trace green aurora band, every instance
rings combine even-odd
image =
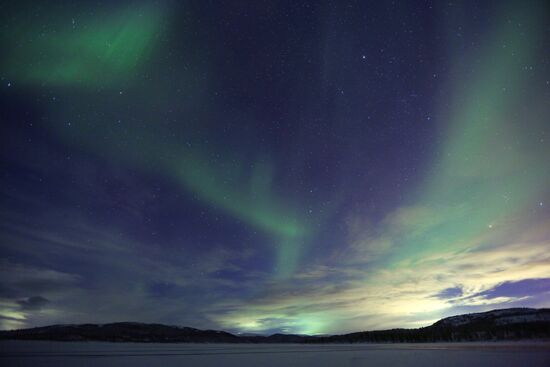
[[[259,159],[245,167],[242,157],[219,159],[217,163],[206,160],[214,153],[188,147],[180,141],[164,139],[170,134],[158,126],[136,124],[127,130],[111,126],[104,117],[89,125],[85,122],[95,112],[75,100],[73,112],[69,113],[62,109],[52,109],[53,118],[50,124],[55,135],[71,146],[83,148],[108,160],[131,165],[145,172],[161,174],[180,184],[184,189],[214,208],[222,211],[271,236],[275,251],[274,272],[277,277],[288,277],[294,272],[308,240],[312,227],[298,217],[298,210],[290,206],[271,189],[273,168]],[[26,84],[40,88],[46,86],[79,88],[74,92],[83,94],[100,88],[117,88],[135,79],[141,65],[145,64],[152,55],[151,50],[155,39],[162,36],[163,24],[167,22],[167,13],[162,6],[146,5],[110,12],[104,16],[90,16],[78,20],[76,25],[55,15],[48,17],[50,29],[40,32],[29,24],[22,26],[16,34],[5,35],[3,41],[10,51],[3,67],[17,84]],[[105,108],[123,109],[122,103],[109,99],[104,101]],[[69,130],[62,121],[75,121]],[[10,40],[30,40],[27,42],[10,42]],[[107,135],[115,138],[107,140],[102,138]],[[17,24],[25,24],[19,19]]]
[[[453,67],[449,85],[452,92],[451,106],[440,106],[440,118],[446,121],[443,139],[423,184],[416,193],[410,193],[409,199],[410,205],[397,208],[382,221],[375,237],[364,242],[363,246],[376,248],[382,243],[386,250],[373,261],[361,265],[365,270],[361,283],[366,298],[370,297],[368,289],[378,289],[381,274],[406,274],[411,271],[421,273],[428,262],[446,261],[445,252],[459,253],[473,249],[498,245],[502,239],[518,230],[528,230],[521,218],[529,216],[529,211],[539,206],[540,198],[544,197],[550,186],[550,173],[547,154],[537,135],[531,132],[548,123],[549,105],[542,105],[536,95],[541,91],[529,84],[526,66],[535,64],[538,57],[534,48],[544,27],[541,17],[542,11],[536,8],[526,9],[517,5],[517,9],[507,10],[505,14],[514,14],[513,20],[502,16],[496,27],[485,36],[486,43],[478,50],[474,50]],[[274,325],[285,324],[293,328],[295,332],[308,334],[325,333],[343,317],[326,310],[315,311],[316,302],[298,296],[287,301],[286,307],[282,304],[271,307],[254,304],[222,319],[226,325],[246,330],[264,330],[263,320],[269,320]],[[327,299],[319,300],[321,304],[336,296],[329,293]],[[522,34],[514,30],[519,24],[523,29]],[[427,299],[431,304],[437,303],[435,299]],[[372,312],[385,312],[383,307]],[[440,300],[438,307],[445,304]]]
[[[277,277],[286,278],[294,272],[311,233],[311,225],[297,216],[298,209],[290,207],[272,188],[272,167],[261,160],[248,164],[241,158],[221,159],[215,164],[204,159],[213,153],[192,149],[161,138],[158,131],[134,128],[124,136],[125,145],[120,144],[117,139],[105,141],[98,145],[102,134],[114,132],[107,124],[95,123],[92,132],[85,123],[68,129],[62,124],[52,124],[55,134],[60,137],[68,144],[83,147],[105,159],[136,167],[145,172],[163,175],[180,184],[183,189],[212,207],[240,220],[249,226],[271,236],[276,255],[274,266],[274,272]],[[114,136],[122,137],[123,134],[115,132]]]
[[[427,256],[447,251],[463,251],[491,238],[493,228],[502,228],[501,234],[514,229],[503,228],[508,222],[538,203],[538,199],[550,186],[550,173],[544,149],[529,132],[547,122],[548,106],[536,105],[537,100],[525,92],[528,80],[522,74],[526,65],[534,63],[534,52],[539,30],[543,28],[539,10],[518,7],[505,13],[516,15],[513,22],[501,16],[501,21],[488,36],[480,54],[475,50],[454,66],[449,87],[453,91],[451,108],[441,106],[440,119],[447,122],[443,140],[420,190],[409,197],[411,204],[408,210],[396,211],[382,227],[378,241],[388,241],[392,244],[382,260],[368,266],[373,273],[379,268],[397,270],[414,264]],[[107,160],[134,167],[146,173],[162,174],[208,205],[268,235],[275,252],[274,275],[283,280],[294,274],[322,217],[305,217],[299,205],[274,188],[276,170],[269,160],[230,153],[230,149],[214,152],[201,145],[200,139],[189,133],[193,148],[176,139],[166,139],[167,133],[159,124],[136,124],[125,130],[100,118],[88,125],[86,119],[98,119],[77,103],[71,112],[52,109],[51,132],[68,145],[81,148]],[[125,9],[106,17],[94,16],[77,20],[76,26],[66,19],[52,18],[51,29],[42,32],[23,22],[15,34],[4,34],[1,39],[8,56],[1,62],[2,68],[14,83],[38,87],[71,87],[84,94],[99,88],[118,88],[121,82],[130,82],[147,62],[155,39],[161,36],[168,16],[162,6],[145,6],[139,9]],[[258,311],[250,308],[250,318],[235,318],[230,325],[249,329],[263,318],[290,320],[303,333],[322,333],[335,319],[327,313],[276,313],[266,308]],[[123,102],[104,100],[105,108],[112,105],[123,110]],[[65,123],[76,115],[83,115],[69,129]],[[214,153],[221,156],[215,164],[209,159]],[[365,286],[369,284],[371,274],[365,270]],[[523,34],[514,30],[521,23]]]
[[[102,87],[132,77],[152,49],[152,45],[162,29],[163,11],[161,6],[144,5],[98,15],[89,15],[76,19],[61,18],[58,14],[66,14],[62,11],[58,12],[52,11],[40,28],[36,24],[36,20],[30,15],[19,14],[13,21],[16,25],[10,26],[14,34],[4,34],[1,40],[8,56],[2,64],[3,71],[18,83],[41,86],[62,86]]]
[[[397,268],[421,260],[424,256],[449,250],[462,251],[478,244],[477,239],[489,235],[497,226],[502,231],[506,231],[506,223],[529,208],[537,206],[550,181],[547,158],[538,137],[530,133],[547,122],[548,108],[537,104],[538,100],[527,93],[528,79],[521,73],[526,73],[525,66],[534,64],[537,56],[533,50],[543,25],[538,10],[518,7],[511,13],[516,15],[512,22],[503,17],[481,50],[481,55],[474,52],[461,63],[455,66],[452,88],[454,95],[451,106],[441,111],[441,118],[449,121],[441,147],[423,186],[415,198],[410,211],[396,214],[383,237],[388,237],[396,247],[383,266]],[[471,63],[481,59],[473,74]],[[523,34],[513,28],[523,26]]]

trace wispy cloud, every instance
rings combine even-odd
[[[547,251],[550,241],[540,238],[550,238],[550,227],[544,223],[519,236],[510,239],[505,243],[476,246],[467,250],[435,252],[418,260],[405,259],[395,263],[390,267],[373,266],[369,259],[365,260],[366,271],[360,272],[351,267],[332,268],[325,266],[314,267],[296,275],[293,283],[284,285],[278,284],[265,284],[266,288],[262,295],[250,302],[238,302],[222,305],[226,313],[213,312],[212,317],[223,326],[237,329],[257,331],[274,327],[278,322],[294,332],[313,333],[340,332],[391,327],[414,327],[426,325],[441,317],[451,315],[461,309],[480,310],[509,306],[520,301],[525,305],[530,305],[530,296],[549,297],[540,289],[548,286],[547,280],[539,280],[550,273],[550,256]],[[522,285],[532,284],[537,290],[509,291],[512,284]],[[338,273],[346,275],[337,279]]]

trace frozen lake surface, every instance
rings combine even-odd
[[[291,344],[241,344],[144,344],[122,343],[81,342],[5,341],[0,341],[0,366],[9,366],[210,366],[214,367],[225,366],[364,366],[372,367],[411,366],[443,366],[447,367],[464,366],[515,366],[546,367],[550,366],[550,342],[482,343],[393,344],[336,344],[313,345]]]

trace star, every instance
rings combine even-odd
[[[550,131],[543,105],[550,89],[550,64],[541,62],[544,41],[550,38],[536,4],[526,7],[519,4],[472,6],[455,4],[464,24],[438,24],[449,16],[447,7],[432,7],[419,3],[414,12],[396,2],[392,7],[356,5],[352,11],[326,6],[269,13],[255,6],[236,13],[231,4],[196,2],[191,17],[187,5],[175,2],[77,2],[70,7],[43,7],[35,2],[18,2],[1,12],[3,57],[1,74],[3,146],[0,185],[7,200],[2,200],[3,229],[11,238],[3,243],[0,287],[14,289],[0,307],[19,314],[17,320],[0,318],[0,328],[56,323],[127,319],[245,331],[249,324],[259,332],[328,333],[367,330],[371,325],[408,327],[452,312],[459,306],[485,308],[481,303],[514,287],[526,288],[524,298],[513,299],[519,307],[550,303],[550,295],[514,282],[547,277],[539,263],[550,245],[549,211],[544,206],[550,180],[547,160]],[[22,300],[36,295],[52,300],[42,309],[31,309]],[[36,289],[29,280],[55,284],[55,289]],[[91,313],[89,305],[100,299],[104,307],[100,314]],[[184,313],[174,314],[173,307],[190,299]],[[460,295],[460,305],[439,297]],[[504,297],[490,307],[509,307]],[[331,29],[320,39],[318,30]]]

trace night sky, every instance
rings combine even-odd
[[[94,1],[9,1],[0,5],[0,121],[1,125],[0,228],[0,328],[8,329],[60,323],[153,322],[241,332],[325,334],[384,328],[425,326],[444,316],[500,308],[550,306],[550,5],[544,1],[487,2],[433,1],[174,1]]]

